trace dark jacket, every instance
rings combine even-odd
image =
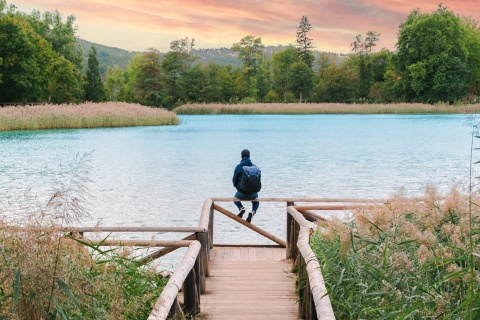
[[[238,186],[240,179],[242,171],[243,166],[252,166],[254,165],[250,159],[251,158],[242,158],[241,162],[236,166],[234,172],[232,180],[234,186],[237,190],[238,191],[242,191],[236,186]]]

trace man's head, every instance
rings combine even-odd
[[[250,151],[248,149],[244,149],[243,151],[242,149],[241,155],[242,159],[245,158],[250,158]]]

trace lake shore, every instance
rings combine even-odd
[[[443,104],[435,105],[416,103],[376,104],[356,104],[334,103],[256,103],[254,104],[186,104],[174,109],[177,114],[185,115],[208,114],[457,114],[480,113],[480,104],[458,105],[449,105]]]
[[[7,106],[0,109],[0,131],[15,130],[63,129],[72,128],[126,127],[129,126],[150,126],[173,125],[179,124],[179,120],[175,113],[164,109],[147,107],[142,105],[119,102],[106,102],[104,103],[96,103],[70,104],[54,105],[50,104],[29,106]]]

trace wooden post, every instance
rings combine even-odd
[[[204,295],[206,288],[206,281],[207,269],[208,257],[207,253],[208,241],[208,233],[206,232],[200,232],[196,233],[196,239],[200,242],[201,246],[200,253],[199,251],[200,267],[200,271],[198,275],[197,276],[199,277],[200,281],[200,293]]]
[[[176,319],[181,309],[180,309],[178,300],[176,297],[172,305],[168,314],[168,318]]]
[[[201,245],[198,241],[194,240],[191,243],[180,264],[170,278],[156,302],[147,320],[157,320],[166,319],[174,302],[177,297],[179,289],[185,284],[187,276],[194,277],[190,273],[195,271],[195,263],[201,249]],[[189,286],[196,285],[194,279],[190,279]],[[185,287],[185,291],[192,291],[188,286]]]
[[[299,319],[305,319],[305,314],[306,314],[305,310],[306,306],[305,299],[306,299],[305,295],[306,287],[306,278],[309,276],[306,274],[305,267],[305,263],[302,257],[300,255],[299,260],[299,265],[297,277],[298,294],[299,298],[299,304],[298,313],[297,315]]]
[[[293,218],[293,223],[294,227],[293,232],[293,238],[294,238],[293,242],[294,246],[293,247],[293,255],[296,259],[299,254],[298,245],[298,241],[300,229],[300,226],[298,222],[294,219]]]
[[[197,313],[198,315],[199,307],[197,284],[197,277],[196,273],[195,268],[192,268],[188,274],[185,280],[184,285],[184,312],[193,318]]]
[[[210,249],[214,248],[213,247],[214,241],[214,211],[213,204],[212,207],[210,209],[209,229],[209,239]]]
[[[292,259],[292,246],[291,229],[292,217],[287,210],[286,224],[287,223],[286,228],[287,226],[286,235],[286,239],[287,243],[286,250],[286,259]],[[294,202],[287,202],[287,209],[288,207],[289,206],[293,206],[294,204]]]
[[[316,308],[313,296],[311,289],[309,278],[307,276],[307,282],[306,286],[307,291],[305,293],[305,299],[308,299],[308,307],[306,311],[306,318],[310,320],[318,320],[317,314],[316,312]]]

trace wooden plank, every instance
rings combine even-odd
[[[242,247],[241,250],[241,254],[240,261],[249,261],[248,250],[249,252],[248,247]]]
[[[298,299],[295,292],[294,276],[288,272],[292,266],[283,258],[286,254],[285,248],[264,248],[252,247],[238,248],[225,247],[219,248],[215,247],[211,250],[216,253],[216,257],[211,263],[211,272],[206,281],[206,292],[201,298],[201,313],[199,317],[211,320],[220,319],[297,319]],[[219,252],[225,252],[224,259],[217,259]],[[274,261],[280,257],[282,261]]]
[[[282,261],[286,259],[285,252],[286,251],[276,248],[273,249],[274,255],[274,261]]]

